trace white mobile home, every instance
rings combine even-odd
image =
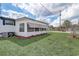
[[[13,19],[8,18],[4,17],[0,17],[0,37],[3,36],[8,36],[10,33],[14,33],[15,31],[15,20]]]
[[[0,37],[1,35],[4,36],[3,32],[4,33],[7,33],[8,36],[15,34],[18,36],[21,36],[26,37],[33,36],[45,33],[47,33],[48,25],[48,24],[40,21],[34,20],[30,18],[25,17],[17,19],[13,19],[2,17],[0,17]]]

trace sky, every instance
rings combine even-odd
[[[49,25],[52,25],[56,27],[59,26],[60,14],[60,10],[61,12],[61,16],[62,22],[63,24],[64,20],[71,20],[71,21],[73,24],[78,23],[79,13],[79,4],[77,3],[1,3],[0,5],[0,9],[1,13],[0,16],[3,16],[13,18],[15,19],[23,17],[27,17],[31,18],[35,20],[38,20],[49,23]]]

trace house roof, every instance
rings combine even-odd
[[[38,22],[43,23],[48,25],[48,23],[37,20],[31,18],[25,17],[20,18],[18,19],[27,19]]]
[[[4,19],[9,20],[15,20],[22,19],[26,19],[30,20],[35,21],[46,24],[48,25],[48,23],[36,20],[31,18],[25,17],[20,18],[16,19],[8,18],[9,17],[4,17],[0,16],[1,19],[6,20]]]
[[[5,20],[5,19],[8,20],[16,20],[11,18],[5,17],[0,16],[0,19]]]

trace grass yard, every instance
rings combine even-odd
[[[68,38],[68,35],[70,34],[64,33],[58,33],[52,32],[46,35],[39,36],[33,37],[29,39],[25,39],[19,38],[21,39],[13,37],[11,38],[0,38],[0,55],[3,55],[6,56],[4,55],[8,56],[6,55],[10,56],[8,55],[14,56],[18,56],[16,55],[23,56],[64,56],[62,55],[66,56],[79,55],[79,40],[73,39]]]

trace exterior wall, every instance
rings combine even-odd
[[[38,22],[27,19],[23,19],[19,20],[20,19],[16,20],[16,25],[15,26],[11,25],[3,25],[3,20],[0,19],[0,34],[4,32],[15,32],[17,36],[22,36],[26,37],[31,36],[42,34],[48,32],[46,31],[41,31],[31,32],[27,32],[27,24],[28,22],[37,24],[41,24],[45,25],[45,24]],[[19,24],[20,24],[23,23],[25,24],[25,30],[24,28],[25,32],[19,32]],[[1,38],[1,34],[0,36]]]
[[[34,23],[38,24],[39,23],[34,21],[23,19],[19,20],[17,20],[16,23],[16,28],[15,32],[17,36],[24,36],[25,37],[37,35],[45,33],[47,33],[47,31],[41,31],[31,32],[27,32],[27,24],[28,22],[33,23]],[[19,32],[19,24],[20,24],[23,23],[25,24],[25,32]],[[42,24],[41,22],[40,24]]]
[[[41,31],[37,32],[16,32],[16,33],[17,36],[21,36],[26,37],[33,36],[41,34],[48,33],[45,31]]]
[[[48,32],[44,31],[40,31],[38,32],[27,32],[26,36],[27,34],[27,38],[29,36],[33,36],[46,33]]]
[[[3,20],[0,19],[0,33],[5,32],[14,32],[15,30],[15,26],[9,25],[3,25]]]
[[[27,22],[24,20],[17,20],[16,22],[15,31],[16,35],[21,36],[25,36],[27,31]],[[19,32],[19,24],[20,24],[23,23],[25,24],[25,30],[24,28],[25,32]]]

